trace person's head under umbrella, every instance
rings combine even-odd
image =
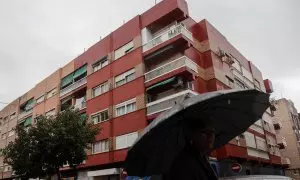
[[[215,137],[215,131],[211,123],[211,120],[210,122],[208,117],[204,120],[203,118],[187,118],[186,121],[186,126],[185,133],[187,140],[188,143],[194,148],[201,153],[207,153],[213,148]]]
[[[208,153],[212,150],[214,143],[215,135],[215,131],[213,127],[209,118],[204,119],[202,118],[190,118],[184,117],[184,134],[186,138],[186,146],[180,153],[176,158],[172,164],[171,168],[166,179],[171,180],[184,180],[182,179],[191,180],[217,180],[217,177],[214,171],[210,165],[208,161]]]

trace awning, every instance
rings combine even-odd
[[[111,175],[115,175],[120,174],[120,169],[116,168],[111,168],[113,169],[108,169],[93,171],[88,171],[87,173],[88,177],[102,176]]]
[[[61,89],[62,89],[73,82],[73,73],[72,73],[68,75],[61,80]]]
[[[73,77],[74,80],[76,78],[87,72],[87,65],[85,65],[75,71]]]
[[[24,120],[24,125],[25,127],[31,125],[32,123],[32,116],[29,117]]]
[[[155,84],[146,89],[146,91],[148,91],[155,88],[169,83],[174,81],[176,78],[177,77],[174,77],[170,78],[166,80]]]

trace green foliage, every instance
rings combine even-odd
[[[47,175],[51,175],[58,172],[59,168],[68,162],[69,166],[74,168],[83,162],[86,158],[85,150],[91,148],[90,146],[94,141],[96,136],[100,130],[94,125],[83,120],[79,112],[68,109],[54,116],[48,117],[43,116],[39,118],[36,125],[31,127],[26,132],[22,126],[17,126],[17,132],[18,138],[4,149],[3,153],[5,158],[5,162],[12,166],[17,175],[33,178],[39,177],[43,177]]]

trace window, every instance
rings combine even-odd
[[[12,130],[8,132],[8,137],[12,136],[16,133],[14,132],[16,131]]]
[[[98,113],[91,116],[92,120],[94,123],[95,124],[103,122],[109,119],[108,116],[108,110],[103,110],[105,111],[102,111]]]
[[[45,97],[44,95],[41,96],[36,99],[36,104],[39,104],[43,102]]]
[[[3,133],[1,136],[1,139],[6,139],[7,133]]]
[[[94,143],[92,148],[93,154],[107,152],[109,151],[109,140],[101,140],[103,141],[99,141],[95,143]]]
[[[243,83],[236,79],[235,78],[235,83],[237,88],[240,89],[245,89],[245,87]]]
[[[256,87],[260,89],[261,88],[260,83],[256,78],[254,82],[254,83]]]
[[[136,110],[136,99],[132,99],[132,100],[127,101],[120,104],[116,105],[116,116],[120,116],[126,114],[127,114]]]
[[[93,97],[99,96],[100,95],[108,91],[109,88],[108,83],[109,82],[104,82],[106,83],[101,84],[98,86],[92,89],[92,93]]]
[[[119,136],[116,137],[116,148],[117,150],[120,149],[131,147],[135,141],[138,137],[138,133],[136,132],[132,133],[131,133]]]
[[[107,57],[105,57],[103,58],[91,66],[93,67],[93,72],[98,71],[98,70],[103,68],[104,67],[108,65],[108,61]]]
[[[56,112],[55,113],[55,109],[56,108],[52,109],[49,111],[45,113],[46,118],[47,117],[54,116]]]
[[[11,120],[15,118],[16,116],[16,112],[15,112],[11,114],[10,117]]]
[[[129,82],[135,79],[135,69],[132,69],[122,74],[115,77],[115,86],[117,87]]]
[[[6,116],[5,118],[4,116],[3,122],[4,124],[8,122],[8,116]]]
[[[5,172],[7,172],[11,170],[11,167],[9,166],[5,166],[4,171]]]
[[[241,72],[241,67],[239,61],[234,58],[231,58],[235,61],[234,62],[232,65],[234,68]]]
[[[225,78],[226,76],[227,85],[230,87],[232,87],[234,83],[234,82],[231,78],[226,75]]]
[[[52,96],[56,95],[57,91],[57,88],[55,88],[53,89],[47,93],[47,99],[51,98]]]
[[[114,58],[115,60],[132,51],[134,47],[134,45],[133,41],[132,41],[128,43],[116,50],[115,51],[115,58]]]
[[[253,82],[253,76],[252,75],[246,68],[242,67],[242,71],[244,76],[245,77],[252,82]]]

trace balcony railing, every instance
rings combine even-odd
[[[29,115],[33,112],[33,109],[30,110],[26,111],[25,111],[21,113],[18,115],[18,119],[21,119]]]
[[[167,63],[150,71],[146,73],[145,74],[145,82],[147,82],[159,77],[173,71],[182,67],[187,67],[192,70],[196,73],[198,73],[198,65],[191,60],[187,57],[186,56],[182,56],[182,57]]]
[[[83,78],[75,82],[61,90],[60,91],[60,97],[65,96],[63,95],[67,94],[72,91],[87,83],[87,81],[86,77]]]
[[[143,45],[143,52],[145,52],[160,44],[167,41],[167,40],[171,39],[176,36],[180,34],[181,34],[185,37],[191,41],[193,41],[193,37],[192,33],[187,30],[182,24],[178,24],[177,26],[173,27],[168,30],[164,32],[163,32],[155,37],[151,40],[147,42],[147,43]]]
[[[172,108],[175,104],[177,102],[181,102],[186,95],[192,95],[190,96],[197,95],[197,93],[193,91],[189,90],[185,90],[185,91],[180,92],[166,97],[147,104],[147,115],[150,115],[162,112]]]

